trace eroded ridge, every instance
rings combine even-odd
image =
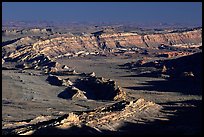
[[[134,118],[135,121],[140,121],[141,118],[147,116],[151,115],[151,118],[155,116],[159,113],[162,108],[161,106],[152,102],[144,100],[145,99],[139,98],[141,99],[130,101],[122,101],[109,105],[97,108],[93,110],[81,112],[75,112],[69,113],[57,118],[53,119],[49,116],[40,116],[28,122],[23,121],[21,122],[11,123],[3,125],[3,134],[19,134],[23,135],[28,134],[32,134],[39,130],[43,133],[43,129],[49,128],[53,127],[51,128],[67,129],[73,126],[81,127],[84,125],[91,127],[95,129],[100,132],[103,130],[107,130],[116,131],[121,126],[117,125],[113,125],[116,123],[123,122],[127,120],[129,118]],[[167,120],[169,119],[164,119]],[[52,133],[47,133],[50,134]]]

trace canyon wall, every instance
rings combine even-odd
[[[103,33],[101,35],[95,36],[91,35],[81,36],[77,36],[59,37],[43,41],[39,41],[33,45],[34,49],[42,53],[44,53],[51,56],[55,56],[61,54],[66,54],[67,52],[74,53],[81,51],[94,52],[100,51],[106,49],[113,49],[117,48],[117,44],[118,45],[123,48],[132,48],[136,47],[143,48],[157,48],[160,44],[172,45],[172,46],[180,44],[181,46],[183,45],[187,45],[189,46],[198,44],[202,43],[202,29],[197,29],[199,30],[194,30],[180,33],[180,32],[161,34],[140,35],[135,33],[113,33],[109,34]]]
[[[201,45],[202,41],[202,29],[196,29],[189,31],[158,34],[140,35],[136,33],[113,33],[115,32],[107,33],[104,32],[99,34],[87,34],[80,36],[75,36],[67,35],[57,36],[49,39],[47,38],[42,38],[28,37],[22,38],[2,47],[3,54],[11,57],[16,57],[26,53],[27,54],[35,53],[36,54],[43,54],[51,58],[55,58],[59,56],[71,54],[78,54],[82,52],[93,53],[106,51],[110,52],[114,49],[115,50],[123,48],[123,49],[134,48],[157,49],[161,44],[165,44],[170,46],[185,47],[189,47],[197,45]]]

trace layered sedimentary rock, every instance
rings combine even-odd
[[[15,68],[28,69],[39,69],[47,71],[54,71],[54,68],[59,67],[61,67],[59,63],[56,62],[48,56],[47,56],[44,54],[40,53],[33,49],[33,44],[40,38],[32,37],[23,37],[25,38],[21,38],[18,40],[14,41],[9,44],[2,47],[2,58],[4,61],[5,62],[14,62],[15,66],[14,66]]]
[[[114,123],[125,122],[126,119],[135,117],[134,118],[134,119],[140,121],[142,115],[146,116],[151,115],[152,118],[156,116],[162,108],[161,106],[152,102],[144,100],[142,98],[137,100],[131,101],[122,101],[109,105],[103,106],[87,112],[73,113],[64,114],[63,116],[53,119],[52,117],[48,116],[40,116],[32,120],[12,123],[12,127],[11,124],[7,124],[3,125],[3,131],[2,131],[4,135],[9,134],[34,134],[35,132],[36,131],[41,130],[37,133],[42,134],[40,131],[44,133],[45,131],[46,133],[46,128],[53,127],[55,127],[59,129],[66,129],[75,126],[81,127],[85,125],[92,128],[97,129],[100,134],[100,130],[104,130],[114,131],[121,127],[119,126],[114,126]],[[56,131],[50,132],[45,134],[54,134],[52,133]]]
[[[134,33],[107,33],[93,34],[78,36],[63,35],[48,39],[41,39],[37,37],[27,37],[21,38],[7,43],[4,43],[4,47],[2,49],[3,59],[4,57],[5,61],[10,60],[14,61],[23,62],[21,61],[28,62],[32,58],[43,55],[49,59],[53,59],[58,57],[69,56],[75,56],[93,54],[97,54],[104,51],[111,52],[115,50],[126,50],[129,48],[141,48],[157,48],[162,44],[166,44],[170,46],[178,46],[176,47],[183,46],[189,46],[187,47],[198,45],[202,42],[202,29],[196,29],[191,31],[183,32],[178,32],[162,34],[141,35]]]
[[[146,35],[145,34],[144,39],[148,45],[153,46],[158,46],[158,44],[162,44],[161,43],[169,45],[183,44],[187,43],[192,44],[197,43],[197,44],[202,42],[202,30],[191,30],[193,31],[181,32],[183,33],[178,32],[163,34],[156,34]]]
[[[161,34],[141,35],[134,33],[109,33],[111,34],[104,33],[96,35],[80,36],[58,37],[51,39],[43,41],[39,41],[34,44],[33,47],[35,50],[45,54],[52,57],[61,55],[65,55],[69,53],[75,53],[83,51],[90,52],[102,51],[108,49],[114,49],[118,48],[118,46],[125,48],[135,47],[152,48],[156,48],[161,44],[165,44],[173,46],[176,45],[181,44],[186,44],[186,46],[192,46],[196,44],[200,44],[202,41],[202,29],[197,29],[199,30],[194,30],[180,33],[180,32]]]

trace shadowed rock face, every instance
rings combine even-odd
[[[160,61],[160,63],[159,63],[161,67],[165,66],[166,68],[165,74],[167,74],[171,76],[173,78],[191,78],[199,80],[201,80],[202,70],[202,52],[198,53],[196,53],[191,55],[185,56],[179,58],[173,59],[168,60]]]
[[[59,78],[59,77],[51,75],[50,74],[46,80],[52,85],[61,86],[63,82],[62,79]]]
[[[163,63],[167,68],[167,69],[166,73],[172,76],[173,77],[188,78],[192,78],[197,80],[201,80],[202,72],[202,52],[201,52],[190,55],[181,57],[176,59],[168,60],[164,61]]]
[[[158,60],[147,62],[146,62],[143,60],[138,60],[137,62],[123,64],[129,68],[146,67],[154,67],[158,69],[158,71],[152,73],[157,73],[157,75],[161,74],[165,74],[170,76],[170,78],[181,78],[188,79],[201,80],[202,70],[202,52],[198,52],[198,53],[193,54],[180,57],[173,59],[162,60]],[[149,74],[145,75],[147,76],[153,74],[151,73]]]
[[[88,78],[81,79],[76,83],[76,87],[77,87],[82,90],[86,92],[87,99],[88,98],[98,100],[122,100],[126,98],[126,93],[118,86],[117,85],[115,81],[111,80],[105,80],[104,78],[90,77],[86,77]]]
[[[104,78],[100,78],[93,76],[94,77],[90,76],[91,77],[87,77],[80,79],[77,80],[74,85],[70,86],[69,86],[62,92],[57,96],[64,99],[85,99],[102,100],[125,100],[126,98],[126,92],[125,92],[118,86],[117,85],[115,81],[111,80],[105,80]],[[57,81],[59,81],[58,79]]]

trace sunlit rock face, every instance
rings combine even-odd
[[[33,46],[35,50],[45,54],[52,57],[62,55],[64,55],[68,53],[76,53],[81,51],[90,52],[94,52],[101,51],[108,48],[109,49],[116,49],[118,44],[119,46],[126,48],[135,47],[152,48],[156,48],[161,44],[165,44],[173,46],[194,46],[198,44],[199,45],[202,41],[202,29],[197,29],[199,30],[195,30],[184,32],[177,32],[162,34],[158,34],[144,35],[144,36],[134,33],[103,33],[100,35],[96,36],[92,35],[88,36],[77,36],[59,37],[47,40],[41,41],[36,42]]]
[[[3,42],[2,53],[3,63],[8,61],[17,62],[15,67],[19,68],[28,69],[42,69],[47,71],[45,72],[52,72],[58,70],[61,66],[55,60],[56,58],[65,57],[85,56],[90,54],[95,55],[106,53],[115,53],[119,51],[125,52],[127,51],[132,52],[136,51],[132,49],[143,49],[147,50],[150,49],[154,49],[158,50],[163,45],[168,46],[168,48],[176,48],[180,47],[185,48],[193,48],[202,46],[202,29],[192,29],[194,30],[182,31],[178,31],[155,34],[140,34],[129,32],[107,32],[101,31],[89,34],[83,35],[58,35],[51,37],[45,37],[41,38],[33,36],[28,36],[16,39],[9,41]],[[158,56],[164,56],[168,55],[168,57],[176,56],[177,53],[174,54],[170,53],[163,55],[166,53],[162,53]],[[44,30],[34,29],[29,31],[46,31]]]

